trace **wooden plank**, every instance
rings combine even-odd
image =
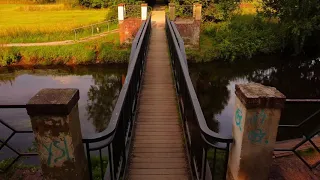
[[[173,148],[182,147],[184,146],[180,143],[171,144],[163,143],[162,144],[158,143],[141,143],[137,142],[135,143],[134,143],[133,147],[136,148],[140,147],[151,148]]]
[[[165,162],[161,163],[137,163],[135,162],[130,165],[131,169],[162,169],[175,168],[173,169],[187,168],[187,164],[183,163],[185,162],[169,163]]]
[[[183,138],[178,109],[175,87],[171,69],[171,63],[169,58],[168,49],[163,23],[164,23],[164,11],[161,19],[162,24],[157,29],[152,29],[148,55],[147,53],[146,69],[143,80],[141,92],[139,96],[139,106],[137,109],[137,118],[133,143],[132,153],[130,159],[129,174],[128,179],[147,180],[167,179],[176,180],[188,180],[188,164],[186,160],[185,152],[183,144]]]
[[[188,176],[184,175],[131,175],[130,178],[132,180],[188,180]]]
[[[170,157],[172,158],[166,158],[160,157],[162,158],[152,157],[135,157],[133,156],[131,160],[131,162],[138,163],[177,163],[181,162],[179,163],[184,163],[186,162],[184,158]]]
[[[159,147],[154,148],[150,147],[152,148],[146,147],[135,147],[137,148],[133,148],[133,153],[183,153],[184,151],[184,149],[180,147],[174,148],[157,148]]]
[[[129,174],[134,175],[141,175],[139,174],[146,175],[185,175],[187,173],[185,168],[173,168],[171,169],[130,169],[130,170]]]
[[[163,135],[165,136],[142,136],[136,135],[135,137],[135,141],[144,140],[179,140],[180,142],[181,138],[181,135],[177,136],[172,136],[172,135],[170,136],[166,135],[168,136]]]
[[[180,132],[137,132],[136,131],[135,136],[182,136],[182,133]]]
[[[161,144],[171,144],[182,143],[182,140],[178,139],[180,140],[175,139],[171,140],[153,139],[154,140],[146,139],[142,139],[140,140],[136,140],[133,142],[138,143],[144,143],[144,144],[148,143],[155,144],[153,143],[158,144],[156,143]]]

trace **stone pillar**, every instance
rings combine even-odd
[[[169,3],[169,19],[172,21],[176,20],[175,19],[175,4],[173,3]]]
[[[194,3],[193,6],[193,16],[196,21],[200,21],[202,17],[201,18],[202,5],[199,3]]]
[[[230,151],[230,155],[228,167],[228,174],[227,179],[240,180],[268,180],[270,166],[272,162],[272,157],[277,135],[277,131],[281,113],[281,110],[284,106],[285,100],[285,96],[275,88],[261,85],[256,83],[250,83],[248,84],[244,84],[236,85],[235,95],[236,93],[235,106],[235,115],[233,121],[233,136],[235,141],[232,145]]]
[[[147,10],[148,4],[144,3],[145,4],[141,4],[141,20],[146,20],[147,18]]]
[[[34,133],[41,164],[42,171],[44,179],[54,179],[69,180],[74,179],[85,180],[89,178],[87,167],[87,160],[85,155],[81,132],[78,108],[79,92],[77,89],[43,89],[31,98],[27,105],[27,111],[31,119],[32,128]]]
[[[126,4],[122,3],[118,5],[118,17],[119,23],[125,19],[125,5]]]

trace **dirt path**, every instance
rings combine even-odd
[[[120,30],[116,29],[115,29],[108,32],[99,34],[100,35],[91,36],[87,38],[83,38],[77,41],[72,40],[58,41],[49,42],[33,43],[16,43],[4,44],[0,44],[0,47],[22,47],[39,46],[50,46],[65,45],[69,45],[79,43],[86,42],[104,37],[110,34],[116,33]]]

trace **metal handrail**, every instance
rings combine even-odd
[[[196,179],[200,180],[216,178],[220,176],[222,179],[226,179],[227,168],[230,144],[234,142],[232,136],[224,136],[213,131],[209,128],[205,119],[199,102],[190,77],[187,65],[186,56],[182,46],[183,45],[183,41],[173,22],[169,20],[168,16],[166,16],[166,31],[169,44],[169,50],[171,58],[172,67],[178,99],[180,112],[181,112],[182,122],[186,144],[187,153],[190,165],[192,169],[192,176]],[[216,154],[222,151],[224,155],[223,162],[218,162],[222,159]],[[216,172],[216,167],[223,166],[223,172]],[[213,158],[209,155],[213,153]]]
[[[9,144],[9,141],[17,134],[32,134],[33,136],[33,131],[31,130],[18,130],[13,127],[9,124],[4,121],[5,120],[0,119],[0,124],[7,128],[11,131],[10,135],[5,138],[7,139],[4,139],[0,138],[0,151],[5,147],[9,149],[17,155],[17,156],[12,159],[13,160],[4,167],[4,169],[0,169],[0,172],[3,173],[7,172],[15,163],[19,162],[18,160],[22,158],[26,158],[36,156],[38,156],[38,153],[34,152],[22,152],[15,147]],[[0,105],[0,109],[22,109],[26,108],[26,107],[25,103],[24,105]]]
[[[129,65],[128,70],[124,84],[118,97],[118,99],[113,112],[112,113],[111,119],[107,128],[107,129],[99,133],[86,137],[82,138],[84,143],[89,142],[98,142],[105,139],[106,138],[110,137],[115,130],[119,121],[119,114],[121,110],[124,103],[124,99],[126,95],[128,90],[128,86],[132,78],[134,68],[138,57],[139,51],[134,51],[134,55],[130,59],[131,64]],[[151,24],[150,23],[151,18],[149,17],[147,21],[142,25],[144,27],[143,31],[139,32],[142,34],[137,34],[137,36],[145,36],[147,28],[147,26]],[[140,49],[143,41],[139,41],[136,49]]]
[[[320,109],[317,110],[309,116],[306,118],[300,123],[296,125],[279,125],[279,128],[299,128],[306,124],[306,123],[310,121],[310,119],[311,119],[320,113]],[[295,104],[302,103],[315,104],[319,104],[320,106],[320,99],[286,99],[286,104]]]
[[[185,66],[186,58],[185,60],[186,55],[181,54],[186,52],[178,51],[177,50],[178,57],[181,63],[182,61],[184,65],[181,64],[182,69],[184,77],[186,81],[189,93],[192,99],[192,104],[194,108],[196,111],[196,116],[201,130],[203,134],[209,141],[209,143],[211,138],[211,143],[214,143],[218,141],[221,142],[230,143],[234,142],[232,136],[224,136],[220,134],[216,133],[209,128],[204,117],[202,110],[195,91],[190,77],[189,72],[186,65]],[[180,35],[178,36],[177,37],[177,33],[174,33],[172,27],[169,26],[169,28],[171,35],[175,35],[177,39],[182,39]],[[176,49],[180,49],[179,45],[177,40],[174,40],[174,44],[176,47]],[[171,22],[170,21],[167,15],[166,18],[167,22]]]
[[[320,132],[319,128],[313,132],[309,134],[306,134],[302,129],[304,125],[305,125],[312,120],[315,116],[320,114],[320,109],[318,109],[306,118],[300,123],[296,125],[279,125],[279,128],[284,129],[288,128],[298,132],[304,137],[296,144],[292,147],[279,148],[275,148],[274,151],[279,152],[290,152],[294,154],[296,156],[310,169],[316,168],[320,163],[320,161],[317,161],[317,162],[313,164],[309,164],[302,156],[299,152],[299,148],[307,143],[307,142],[311,144],[311,147],[317,151],[318,152],[320,152],[320,150],[317,145],[312,139],[316,136],[318,136]],[[301,103],[306,104],[319,104],[320,106],[320,99],[286,99],[286,104],[297,104]]]
[[[127,75],[124,83],[119,95],[108,126],[104,131],[90,136],[83,137],[83,142],[86,147],[89,171],[92,172],[90,157],[90,151],[94,151],[99,150],[100,156],[100,163],[101,161],[101,149],[107,147],[108,147],[108,165],[106,173],[104,175],[104,179],[120,179],[125,176],[130,145],[132,137],[131,134],[136,116],[135,115],[137,101],[144,70],[146,54],[148,47],[148,43],[150,35],[151,25],[151,17],[149,17],[142,25],[136,36],[135,41],[132,45],[133,51],[131,51],[130,59],[130,63],[128,67]],[[93,179],[92,174],[91,175],[90,179]],[[102,169],[101,176],[104,172]]]

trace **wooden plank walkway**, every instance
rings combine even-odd
[[[144,77],[138,110],[138,116],[135,131],[135,136],[133,142],[133,147],[129,166],[128,179],[133,180],[188,180],[188,165],[183,144],[183,140],[182,129],[179,122],[179,117],[175,92],[174,83],[172,77],[168,48],[165,32],[165,11],[152,11],[152,29],[148,55],[146,65],[146,71]]]

